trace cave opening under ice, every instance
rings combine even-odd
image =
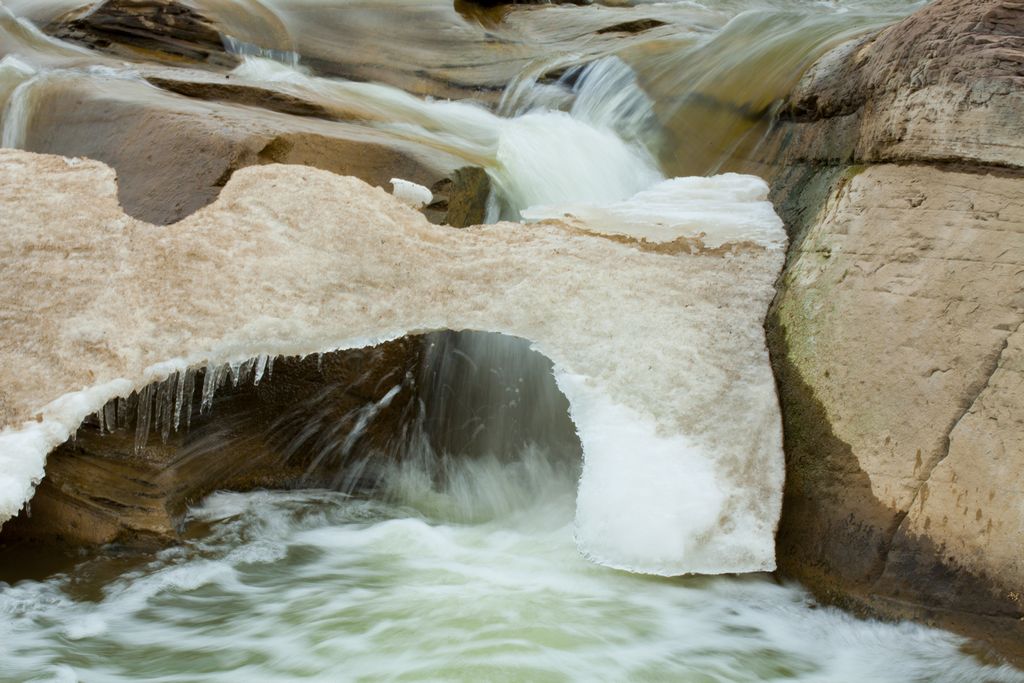
[[[566,399],[584,454],[576,505],[576,540],[583,556],[619,569],[665,575],[772,570],[784,470],[779,412],[762,323],[784,255],[785,234],[760,179],[734,175],[657,187],[664,215],[636,219],[678,224],[675,234],[661,225],[656,240],[632,224],[618,231],[582,210],[576,220],[547,219],[531,225],[504,223],[461,230],[434,225],[387,193],[357,180],[306,167],[262,166],[236,171],[216,202],[172,226],[155,226],[127,217],[117,203],[114,173],[98,163],[0,149],[0,183],[25,191],[0,197],[0,252],[8,260],[0,270],[0,308],[13,312],[0,352],[0,518],[7,519],[20,509],[44,474],[46,455],[74,432],[85,418],[110,401],[192,367],[238,368],[254,357],[295,356],[366,347],[427,330],[481,330],[526,339],[552,363],[554,381]],[[703,219],[670,211],[703,200]],[[608,209],[616,216],[629,215],[628,203]],[[46,300],[45,312],[24,304]]]

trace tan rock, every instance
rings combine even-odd
[[[831,52],[806,75],[762,148],[776,206],[787,222],[792,248],[767,325],[783,410],[787,459],[787,487],[778,540],[780,569],[807,582],[822,597],[878,615],[919,618],[987,639],[1005,653],[1024,662],[1024,606],[1020,601],[1024,486],[1018,481],[1024,457],[1018,445],[1021,427],[1012,410],[1024,400],[1015,372],[1019,330],[1024,317],[1024,136],[1019,67],[1024,61],[1024,13],[1015,1],[937,0],[894,26]]]
[[[874,35],[844,45],[821,59],[804,77],[790,97],[789,105],[761,153],[765,159],[860,162],[934,161],[1013,167],[1024,167],[1024,90],[1021,86],[1021,70],[1024,65],[1024,13],[1013,0],[936,0],[906,19]]]
[[[430,187],[441,184],[451,190],[451,178],[466,162],[453,156],[361,126],[317,118],[317,105],[298,101],[286,104],[281,94],[276,101],[287,113],[166,93],[142,81],[73,72],[56,71],[39,76],[26,96],[31,102],[21,111],[29,119],[16,146],[33,151],[92,158],[112,165],[119,174],[119,201],[131,215],[162,225],[176,221],[213,201],[236,169],[255,164],[282,163],[312,166],[361,178],[367,182],[390,190],[390,178],[398,177]],[[456,220],[482,215],[486,201],[486,179],[455,198],[466,205]],[[195,82],[193,93],[220,93],[208,80]],[[430,213],[434,221],[447,222],[446,203]],[[245,105],[248,86],[235,87]],[[175,84],[186,82],[188,72],[178,72]]]
[[[809,181],[802,186],[806,231],[795,241],[769,321],[769,334],[783,408],[787,456],[787,487],[778,540],[780,567],[834,600],[868,607],[876,613],[922,618],[998,641],[1006,652],[1020,656],[1022,606],[1016,598],[1024,584],[1019,550],[1024,531],[1024,517],[1018,511],[1024,488],[1016,477],[1024,452],[1012,450],[1021,429],[1010,408],[1024,401],[1024,393],[1012,370],[1017,347],[1007,341],[1024,319],[1024,179],[917,166],[856,166],[840,174],[825,174],[826,198],[815,215],[817,190]],[[985,499],[996,490],[979,484],[998,475],[1001,505]],[[974,413],[990,405],[983,422]]]
[[[996,368],[984,388],[951,432],[948,455],[935,468],[921,489],[895,539],[893,553],[897,553],[916,536],[925,536],[936,540],[969,571],[978,576],[988,576],[1018,590],[1014,600],[1020,604],[1020,588],[1024,586],[1024,527],[1022,523],[1021,501],[1024,497],[1024,464],[1019,456],[1024,450],[1024,334],[1019,326],[1006,341]]]
[[[872,166],[844,174],[790,257],[767,325],[783,409],[787,464],[787,485],[778,539],[780,569],[809,583],[821,595],[883,614],[922,618],[999,642],[1005,651],[1018,657],[1023,607],[1016,597],[1024,586],[1020,549],[1024,535],[1022,467],[1021,424],[1012,411],[1024,401],[1024,390],[1016,370],[1019,330],[1024,311],[1024,180],[945,171],[923,166]]]
[[[902,601],[910,601],[940,610],[957,610],[1018,623],[1024,616],[1024,552],[1024,429],[1024,336],[1020,325],[1006,340],[997,364],[984,387],[950,433],[947,456],[937,464],[921,487],[894,537],[877,589]],[[1019,643],[1020,626],[1002,633],[1002,640]]]

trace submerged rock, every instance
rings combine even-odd
[[[1018,72],[1024,60],[1024,12],[1018,3],[998,0],[938,0],[898,24],[828,54],[805,77],[763,148],[776,162],[773,196],[790,232],[792,249],[767,326],[778,381],[786,434],[787,486],[778,543],[780,569],[806,582],[823,597],[879,615],[918,618],[986,638],[1014,657],[1024,658],[1024,515],[1024,451],[1020,446],[1024,388],[1019,379],[1019,331],[1024,318],[1024,129],[1024,97]]]
[[[781,225],[765,199],[767,187],[749,177],[727,176],[711,181],[736,193],[726,212],[709,212],[696,235],[687,213],[673,239],[651,239],[599,233],[585,223],[503,224],[460,230],[436,226],[380,189],[317,169],[277,164],[236,171],[216,201],[171,227],[156,226],[128,218],[117,204],[113,171],[98,163],[0,150],[0,183],[15,190],[0,197],[0,309],[9,312],[0,343],[0,515],[8,519],[26,502],[43,474],[44,458],[108,401],[190,368],[241,362],[263,355],[298,355],[366,347],[416,330],[491,330],[527,339],[549,359],[583,446],[584,461],[577,502],[577,540],[582,554],[604,565],[657,574],[742,572],[772,569],[783,472],[778,408],[761,324],[783,256]],[[690,186],[671,182],[655,187],[666,206],[687,206]],[[749,238],[756,223],[765,241]]]
[[[48,27],[48,32],[58,38],[99,50],[133,58],[155,59],[159,61],[205,63],[220,67],[234,67],[240,59],[224,50],[224,38],[218,26],[207,16],[187,5],[175,0],[105,0],[60,17]]]

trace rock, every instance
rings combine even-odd
[[[996,617],[1009,624],[1024,617],[1024,553],[1020,509],[1024,488],[1024,390],[1024,335],[1020,324],[1005,341],[995,368],[984,386],[950,432],[946,457],[930,472],[893,539],[886,566],[878,582],[881,591],[901,599]],[[1020,627],[1002,632],[1006,640],[1020,639]]]
[[[825,207],[791,254],[769,325],[783,409],[788,463],[786,505],[778,541],[782,570],[839,591],[852,588],[872,600],[885,595],[883,573],[893,573],[894,534],[904,534],[934,486],[930,479],[949,465],[951,435],[990,378],[1010,334],[1024,318],[1024,184],[1020,179],[951,172],[927,167],[879,165],[841,176]],[[971,566],[985,565],[995,596],[1024,585],[1024,576],[1015,560],[991,572],[1001,543],[1024,543],[1024,523],[1004,506],[1002,516],[988,505],[1003,537],[993,536],[994,550],[978,549],[961,557],[950,547],[939,520],[964,511],[959,505],[934,513],[929,531],[917,530],[933,544],[929,551],[915,545],[917,571],[900,574],[901,581],[928,583],[930,566],[945,564],[948,555]],[[976,598],[951,592],[919,601],[924,608],[971,612],[983,608]],[[1004,489],[1006,497],[1024,499],[1024,482],[1008,480]],[[958,492],[968,495],[971,478],[964,470]],[[983,462],[998,455],[991,451],[969,468],[997,467]],[[1024,402],[1024,392],[1003,399]],[[890,589],[889,597],[907,597]]]
[[[820,597],[879,616],[916,618],[986,639],[1006,655],[1024,662],[1024,568],[1020,553],[1024,538],[1021,424],[1015,413],[1024,407],[1024,385],[1019,381],[1020,327],[1024,319],[1024,184],[1022,139],[1024,108],[1017,70],[1024,52],[1024,5],[1007,1],[938,0],[899,24],[828,54],[807,74],[765,144],[766,157],[780,160],[765,171],[773,177],[773,198],[791,236],[791,249],[766,326],[782,404],[787,461],[787,484],[778,538],[779,570],[808,584]]]
[[[460,4],[487,8],[500,7],[512,5],[546,5],[557,4],[580,5],[587,5],[592,4],[592,0],[560,0],[558,3],[551,0],[456,0],[456,5]]]
[[[435,198],[435,202],[428,207],[427,215],[436,210],[444,216],[443,220],[437,221],[456,227],[463,227],[482,224],[486,219],[488,201],[491,189],[490,181],[485,171],[481,167],[467,166],[455,170],[450,177],[440,181],[431,188]]]
[[[796,88],[764,154],[768,158],[784,153],[789,161],[812,160],[853,163],[918,161],[963,163],[1024,168],[1024,87],[1024,7],[1013,0],[936,0],[901,22],[872,36],[842,46],[819,60]]]
[[[553,3],[488,6],[459,1],[403,5],[403,22],[394,22],[390,6],[379,3],[342,3],[314,10],[289,9],[287,16],[302,63],[316,74],[391,85],[416,95],[450,99],[467,99],[497,107],[508,85],[556,55],[564,55],[575,63],[585,63],[672,35],[693,23],[693,11],[685,6],[666,3],[646,6],[638,25],[638,10],[632,7],[586,6]],[[617,26],[634,30],[647,25],[651,30],[635,32],[601,30]],[[653,22],[665,24],[655,31]]]
[[[395,7],[387,3],[267,3],[227,0],[101,0],[62,14],[55,9],[61,3],[39,3],[39,7],[19,7],[19,13],[44,26],[49,34],[114,58],[206,69],[213,73],[235,66],[243,55],[263,56],[290,63],[299,62],[317,75],[386,84],[417,95],[448,99],[469,99],[497,107],[507,85],[535,64],[555,54],[570,55],[581,64],[672,34],[675,27],[687,28],[693,21],[693,9],[667,4],[649,5],[639,19],[636,8],[612,2],[592,5],[585,0],[482,3],[462,1],[403,4],[400,21],[395,20]]]
[[[232,68],[240,61],[237,57],[226,52],[222,33],[212,20],[200,12],[176,0],[105,0],[96,5],[90,5],[59,18],[47,27],[47,32],[58,38],[124,57],[178,63],[203,63],[218,67]]]
[[[229,102],[299,116],[316,118],[326,120],[345,120],[329,107],[268,88],[250,84],[233,83],[222,78],[201,80],[197,78],[198,74],[189,74],[187,78],[182,78],[177,74],[160,75],[147,75],[146,81],[164,90],[200,100]]]
[[[598,30],[597,33],[621,33],[632,34],[641,33],[656,28],[668,25],[664,22],[656,19],[639,19],[612,25]]]
[[[156,224],[171,224],[213,201],[236,169],[251,165],[274,163],[307,165],[358,177],[376,186],[390,188],[390,179],[397,176],[430,187],[451,179],[465,163],[461,159],[361,126],[318,117],[326,111],[317,103],[288,99],[285,93],[265,102],[270,110],[288,110],[287,114],[247,107],[261,96],[258,88],[227,82],[222,77],[198,79],[190,91],[195,97],[184,97],[158,90],[144,82],[57,72],[36,80],[30,93],[31,105],[24,113],[30,119],[19,146],[28,150],[97,159],[114,166],[119,175],[119,201],[131,215]],[[433,220],[458,225],[470,216],[483,215],[487,192],[475,186],[460,194],[463,184],[452,185],[461,214],[448,219],[447,203],[428,212]],[[240,104],[199,99],[199,92],[211,97],[223,95],[225,83]],[[175,90],[183,90],[185,73],[174,77]],[[173,80],[163,76],[153,78],[160,83]]]

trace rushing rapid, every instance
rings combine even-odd
[[[403,379],[381,399],[353,409],[351,425],[298,424],[281,453],[336,460],[335,488],[214,494],[189,509],[179,543],[152,554],[110,546],[51,572],[5,571],[0,586],[0,681],[268,680],[749,681],[1024,681],[1022,672],[983,656],[975,643],[923,626],[865,621],[817,604],[804,590],[764,574],[664,578],[633,574],[610,567],[670,575],[771,569],[782,474],[779,425],[761,329],[764,308],[740,317],[757,333],[747,345],[736,322],[742,299],[768,302],[787,238],[758,178],[759,143],[787,92],[813,60],[838,43],[909,13],[920,0],[710,0],[599,7],[582,14],[567,6],[504,14],[444,1],[211,0],[201,5],[232,33],[222,38],[231,69],[209,70],[103,53],[46,34],[48,23],[83,4],[76,0],[7,0],[0,8],[0,104],[3,146],[78,157],[95,130],[41,125],[52,110],[98,93],[115,103],[196,119],[276,125],[287,115],[231,98],[247,87],[305,112],[287,120],[312,137],[336,130],[484,169],[491,183],[485,221],[571,219],[526,250],[527,237],[479,244],[477,272],[440,250],[441,235],[395,252],[393,280],[350,310],[427,309],[438,297],[402,298],[408,274],[439,273],[467,297],[454,321],[481,320],[563,336],[569,358],[592,359],[590,376],[557,369],[558,390],[548,361],[524,365],[521,343],[440,332],[428,336],[418,409],[402,429],[401,457],[347,457],[381,409],[408,387]],[[172,370],[177,378],[176,431],[187,385],[209,414],[222,377],[243,367],[235,357],[207,361],[204,387],[183,351]],[[652,249],[592,260],[574,246],[577,233],[644,239]],[[100,430],[122,428],[117,398],[91,387],[75,400],[95,411]],[[589,291],[589,315],[552,322],[555,296]],[[650,341],[654,326],[674,336],[637,369],[622,360]],[[546,266],[558,288],[530,282],[549,252],[560,253],[567,267]],[[752,456],[761,447],[779,460],[769,474],[750,478]],[[394,188],[428,204],[433,191],[396,178]],[[258,383],[273,351],[259,348],[248,370]],[[629,281],[642,257],[663,280]],[[536,265],[500,280],[514,253]],[[235,168],[228,168],[193,210],[213,201]],[[758,381],[736,381],[743,364],[761,363]],[[328,248],[299,255],[309,270]],[[435,312],[416,330],[445,328]],[[691,263],[714,258],[715,278]],[[680,317],[662,319],[645,308],[670,308]],[[401,244],[392,225],[377,243]],[[147,392],[121,376],[117,390]],[[544,391],[522,378],[546,376]],[[470,234],[494,239],[494,226]],[[647,388],[644,400],[617,404]],[[325,298],[344,299],[338,283]],[[760,487],[762,502],[742,493]]]
[[[149,560],[115,552],[83,562],[72,573],[39,582],[27,580],[0,592],[0,680],[97,681],[274,679],[278,680],[735,681],[1022,681],[1024,676],[1008,668],[981,664],[964,653],[958,637],[914,625],[890,625],[860,620],[819,605],[797,586],[777,584],[765,576],[663,579],[626,574],[591,565],[574,553],[571,536],[575,467],[571,458],[538,449],[525,449],[517,461],[463,460],[449,469],[447,483],[438,485],[431,472],[413,462],[392,471],[379,499],[369,500],[326,491],[223,493],[212,497],[189,513],[188,541]]]

